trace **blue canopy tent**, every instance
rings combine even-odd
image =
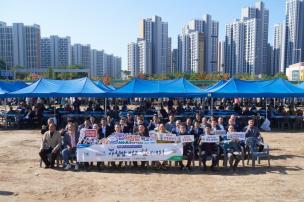
[[[262,94],[260,97],[274,98],[281,98],[300,97],[304,97],[304,89],[301,88],[293,84],[286,80],[281,78],[277,78],[277,79],[266,81],[268,82],[262,82],[259,84],[261,87],[263,93]]]
[[[217,88],[222,85],[226,83],[228,81],[224,80],[221,80],[216,83],[204,89],[204,90],[208,92],[209,91],[213,89]]]
[[[111,90],[100,89],[93,81],[86,77],[78,79],[70,80],[57,80],[45,79],[43,78],[24,88],[7,94],[8,97],[107,97],[107,93]]]
[[[111,91],[113,91],[108,88],[102,88],[96,85],[93,81],[86,77],[84,78],[77,79],[71,80],[65,80],[61,87],[60,88],[56,93],[56,97],[104,97],[102,98],[107,97],[107,93]]]
[[[297,87],[304,89],[304,82],[302,82],[302,83],[297,85]]]
[[[94,82],[99,88],[110,91],[115,90],[115,89],[116,88],[111,85],[108,86],[103,83],[104,82],[97,80],[99,81],[94,81]]]
[[[304,97],[304,90],[281,78],[271,80],[261,81],[246,81],[233,78],[225,83],[215,88],[211,88],[211,90],[208,90],[208,96],[215,98],[236,98],[234,97],[251,98],[261,97],[268,98],[276,98],[299,97]]]
[[[12,82],[8,81],[0,81],[0,97],[1,97],[5,98],[7,93],[21,89],[27,86],[28,86],[25,82],[21,81],[16,81]]]
[[[255,81],[245,81],[233,78],[231,78],[231,79],[221,85],[217,87],[211,87],[208,91],[208,97],[217,98],[230,98],[241,97],[246,98],[261,97],[261,93],[262,93],[261,89],[261,85],[260,85]]]
[[[116,88],[112,85],[110,85],[106,86],[112,90],[116,90]]]
[[[135,78],[120,88],[114,91],[110,92],[110,97],[132,98],[135,97],[153,98],[166,97],[207,97],[207,92],[196,86],[191,83],[185,79],[181,78],[173,80],[146,80]]]

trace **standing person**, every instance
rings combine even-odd
[[[192,143],[184,143],[183,146],[183,156],[185,156],[187,160],[186,168],[184,165],[182,161],[178,162],[180,163],[180,169],[182,170],[186,169],[185,168],[189,170],[189,171],[193,170],[191,168],[191,163],[193,159],[193,147]],[[186,135],[190,135],[187,132],[186,127],[183,123],[180,127],[180,129],[178,135],[179,136]]]
[[[75,124],[71,123],[66,127],[68,128],[67,132],[65,132],[63,140],[63,147],[62,154],[64,161],[64,168],[65,170],[69,170],[71,168],[71,164],[69,162],[69,158],[74,155],[75,157],[76,153],[76,149],[79,137],[79,135],[76,130]],[[75,170],[79,170],[79,166],[77,162],[76,161]]]
[[[49,131],[45,132],[42,139],[40,150],[39,154],[41,158],[45,165],[45,168],[49,168],[49,167],[53,168],[54,166],[55,160],[57,157],[60,151],[60,148],[62,143],[62,139],[60,133],[56,131],[56,127],[55,124],[50,124],[49,127]],[[50,158],[49,156],[50,154]]]

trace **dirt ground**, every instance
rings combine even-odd
[[[41,138],[40,131],[22,130],[14,131],[0,131],[0,201],[100,201],[304,201],[304,133],[263,133],[264,139],[271,147],[271,167],[267,167],[267,161],[263,161],[254,169],[249,166],[239,168],[235,175],[231,170],[222,168],[214,173],[207,171],[203,172],[197,167],[190,173],[180,172],[178,168],[172,168],[167,171],[158,171],[151,169],[144,171],[139,171],[134,168],[127,168],[117,171],[109,170],[85,172],[64,171],[60,168],[52,170],[39,167],[38,151]]]

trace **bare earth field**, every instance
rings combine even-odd
[[[209,171],[205,172],[196,167],[192,173],[182,173],[176,168],[172,168],[167,171],[156,171],[151,168],[146,171],[141,171],[134,168],[127,168],[119,170],[106,169],[102,171],[81,172],[64,171],[60,168],[52,170],[39,167],[39,160],[38,153],[41,136],[39,131],[28,130],[20,131],[0,131],[0,201],[126,201],[304,201],[304,133],[263,133],[264,139],[271,147],[271,168],[267,167],[267,161],[263,161],[254,170],[250,166],[242,167],[234,174],[229,170],[222,168],[217,172],[213,173]]]

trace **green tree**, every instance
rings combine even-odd
[[[283,73],[282,72],[278,72],[278,73],[274,75],[274,78],[282,78],[288,80],[287,76]]]

